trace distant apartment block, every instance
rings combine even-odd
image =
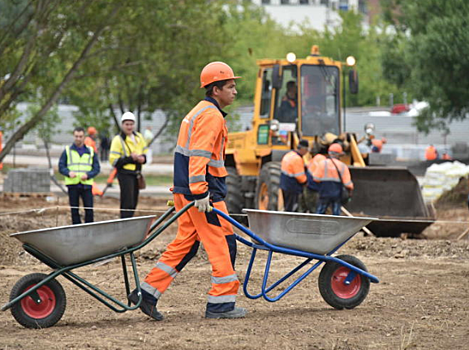
[[[270,16],[282,26],[287,27],[291,26],[292,30],[299,30],[298,24],[307,23],[313,28],[319,31],[323,31],[325,27],[332,27],[340,24],[340,17],[338,13],[339,10],[348,11],[355,11],[364,14],[364,25],[367,25],[369,20],[367,5],[368,1],[364,0],[251,0],[253,4],[263,7]]]

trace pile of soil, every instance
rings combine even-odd
[[[457,208],[462,206],[467,208],[467,202],[469,191],[469,177],[460,178],[458,184],[454,188],[449,191],[444,192],[438,199],[435,203],[435,208],[441,210],[448,209]]]

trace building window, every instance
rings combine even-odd
[[[262,4],[266,5],[270,5],[271,1],[269,0],[262,0]]]
[[[281,0],[281,4],[283,5],[287,5],[291,3],[290,2],[289,0]]]
[[[308,5],[309,4],[309,0],[299,0],[299,4],[302,5]]]

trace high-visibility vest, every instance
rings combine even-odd
[[[318,163],[316,167],[313,172],[313,179],[318,182],[335,182],[340,184],[341,182],[340,177],[341,179],[344,186],[353,191],[354,186],[351,177],[350,172],[346,164],[337,159],[331,158],[326,158]],[[339,175],[337,170],[341,171],[340,172],[340,176]]]
[[[307,179],[308,177],[307,187],[312,190],[318,191],[319,190],[319,186],[318,182],[314,181],[313,178],[313,174],[315,170],[320,162],[326,159],[326,156],[322,154],[316,154],[309,162],[307,166]]]
[[[136,132],[134,133],[135,143],[131,137],[125,136],[125,140],[121,134],[117,135],[113,138],[111,145],[109,159],[110,164],[115,167],[118,160],[123,157],[127,157],[131,156],[131,153],[141,154],[145,154],[149,151],[144,138],[141,133]],[[134,163],[128,163],[123,166],[123,169],[133,171],[137,171],[137,165]]]
[[[75,150],[71,149],[71,147],[67,145],[66,149],[67,161],[67,168],[71,171],[75,172],[77,176],[73,178],[65,177],[65,185],[76,185],[80,183],[87,185],[93,185],[94,179],[81,180],[81,176],[92,170],[92,165],[93,161],[94,151],[91,147],[87,146],[89,153],[85,153],[80,157],[79,153]]]
[[[313,173],[313,177],[314,181],[320,182],[319,193],[319,197],[323,199],[339,199],[342,191],[342,183],[348,190],[353,190],[354,187],[348,167],[344,163],[337,159],[331,158],[327,158],[319,162]],[[338,172],[338,171],[340,172],[340,177]]]

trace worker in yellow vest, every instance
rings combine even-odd
[[[100,166],[98,157],[93,148],[84,144],[85,132],[82,127],[78,127],[73,130],[74,142],[71,146],[67,146],[63,152],[59,160],[59,172],[65,176],[65,183],[68,189],[69,201],[71,208],[72,224],[81,224],[79,209],[79,200],[81,196],[85,210],[85,223],[94,222],[92,185],[94,181],[93,178],[99,174],[100,170]]]
[[[143,166],[147,161],[146,155],[148,150],[145,140],[142,134],[135,131],[136,121],[135,115],[131,112],[125,112],[121,117],[121,133],[114,137],[111,143],[109,161],[112,166],[117,169],[117,176],[120,188],[120,198],[121,218],[129,218],[133,216],[138,203],[139,192],[141,188],[139,179],[143,176],[141,172]]]

